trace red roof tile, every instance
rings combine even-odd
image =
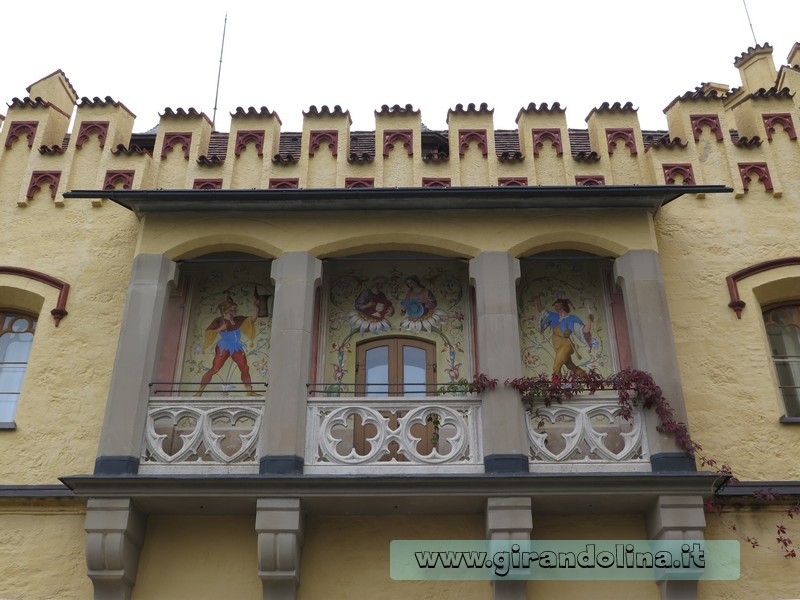
[[[586,118],[587,121],[594,113],[627,113],[631,112],[636,113],[639,109],[634,108],[632,102],[628,101],[623,105],[617,101],[613,105],[606,102],[604,102],[598,107],[593,108],[589,113]]]
[[[51,146],[43,145],[39,147],[39,152],[42,154],[61,154],[65,152],[64,148],[60,145],[56,144]]]
[[[380,109],[375,111],[375,115],[389,115],[412,114],[416,115],[420,114],[420,110],[415,110],[411,104],[406,104],[404,107],[397,104],[390,106],[383,104]]]
[[[348,123],[352,123],[349,111],[343,110],[340,105],[335,105],[332,111],[327,105],[322,105],[319,111],[315,105],[311,105],[308,111],[303,112],[303,116],[314,117],[330,116],[335,117],[342,116],[346,116]]]
[[[564,113],[566,109],[561,107],[559,102],[554,102],[550,108],[546,102],[538,106],[534,103],[529,103],[529,105],[520,109],[517,115],[515,122],[519,122],[520,117],[524,114],[528,114],[533,113],[538,114],[545,113],[543,114]]]
[[[463,104],[458,103],[455,108],[449,110],[449,112],[469,114],[470,113],[488,113],[492,114],[494,111],[494,109],[489,109],[487,103],[481,103],[479,107],[476,107],[475,103],[469,103],[465,109]]]
[[[152,156],[152,152],[147,149],[139,146],[140,145],[132,144],[128,147],[122,144],[118,144],[116,147],[111,150],[111,153],[115,155],[145,155]]]
[[[738,137],[738,134],[734,140],[732,135],[731,137],[733,142],[735,146],[745,148],[751,148],[760,146],[763,143],[759,136],[753,136],[752,138],[742,137]]]
[[[573,155],[582,152],[586,153],[591,152],[591,148],[589,140],[588,130],[584,130],[572,129],[568,129],[568,134]]]
[[[262,117],[269,117],[277,119],[279,124],[283,124],[277,113],[268,109],[267,107],[263,106],[258,109],[251,106],[245,110],[240,105],[230,116],[233,118]]]
[[[103,100],[98,97],[94,97],[91,101],[88,97],[83,97],[79,100],[78,105],[80,107],[104,107],[110,105],[114,107],[122,107],[127,112],[135,117],[136,115],[122,103],[114,100],[110,96],[106,96]]]
[[[720,95],[716,90],[704,91],[703,89],[703,85],[697,87],[692,91],[688,91],[681,95],[674,98],[663,110],[664,114],[674,105],[680,101],[685,102],[720,101],[735,90],[732,90],[727,94]]]
[[[436,163],[441,162],[445,162],[449,160],[449,154],[442,152],[434,151],[423,155],[422,160],[425,162],[432,162]]]
[[[357,131],[350,134],[350,150],[351,154],[363,155],[367,155],[374,158],[375,152],[375,131]]]
[[[204,112],[198,112],[195,108],[191,107],[187,110],[180,108],[174,110],[170,107],[166,107],[163,112],[158,116],[170,118],[202,118],[211,123],[209,118]]]
[[[272,162],[276,164],[288,165],[297,163],[299,161],[299,157],[289,153],[283,154],[284,153],[279,153],[272,158]]]
[[[781,88],[780,90],[774,87],[767,90],[768,89],[761,88],[750,94],[749,98],[753,100],[786,98],[790,99],[794,97],[795,94],[787,87]]]
[[[353,163],[369,163],[374,161],[374,154],[370,154],[365,152],[360,154],[353,152],[351,152],[348,157],[348,162]]]
[[[663,134],[663,132],[652,132],[655,134],[659,134],[659,137],[649,143],[644,131],[643,136],[645,139],[645,151],[647,151],[651,148],[663,148],[667,149],[684,148],[688,146],[688,142],[683,142],[680,137],[670,138],[668,134]]]
[[[578,162],[600,162],[600,157],[598,153],[593,151],[582,151],[574,152],[573,150],[573,159]]]
[[[31,88],[38,83],[54,75],[58,74],[62,75],[73,94],[76,98],[79,96],[77,92],[66,75],[63,70],[57,68],[57,70],[41,78],[27,87],[26,91],[30,92]]]
[[[229,138],[229,134],[221,132],[213,132],[210,137],[208,152],[209,155],[217,155],[224,159],[226,155]]]
[[[34,98],[26,97],[21,99],[17,97],[13,98],[10,104],[6,104],[10,108],[47,108],[51,106],[51,104],[38,96]]]
[[[498,160],[501,162],[507,162],[511,163],[518,162],[523,162],[524,158],[523,154],[519,151],[515,152],[503,152],[498,154]]]
[[[746,51],[734,59],[734,64],[737,68],[747,61],[750,57],[756,54],[762,53],[767,53],[771,54],[773,49],[769,43],[766,43],[762,45],[756,44],[756,47],[748,47],[747,51]]]
[[[506,155],[506,159],[515,160],[515,155],[519,155],[520,160],[522,156],[520,149],[519,134],[518,130],[495,130],[495,149],[498,156]]]
[[[224,163],[225,159],[215,155],[210,156],[202,155],[197,158],[197,163],[202,166],[213,166],[218,165]]]
[[[422,131],[423,141],[423,152],[422,161],[427,162],[443,162],[449,160],[448,131],[433,131],[426,128]],[[371,163],[375,157],[375,131],[352,131],[350,135],[350,153],[347,160],[352,163]],[[515,162],[525,160],[520,148],[518,130],[496,130],[494,134],[495,138],[496,154],[501,162]],[[280,136],[279,151],[271,160],[276,164],[290,165],[298,162],[300,155],[302,132],[282,132]],[[580,162],[596,162],[600,160],[599,154],[592,150],[587,129],[568,129],[573,159]],[[197,163],[208,166],[221,164],[226,158],[229,132],[212,132],[207,154],[200,157]],[[642,130],[643,143],[646,150],[651,147],[660,148],[684,148],[688,144],[679,138],[670,138],[668,132],[663,130]],[[117,154],[151,154],[148,150],[132,143],[130,150],[119,144],[111,153]],[[739,144],[743,147],[752,147],[762,142],[755,140],[745,140]],[[736,144],[739,138],[736,131],[731,130],[731,138]],[[135,134],[133,139],[146,138],[145,134]],[[69,138],[68,135],[63,143],[65,148]]]
[[[449,118],[451,114],[493,114],[494,109],[489,109],[487,103],[481,103],[478,108],[474,103],[469,103],[466,109],[462,104],[457,104],[456,107],[448,111],[447,121],[449,124]]]

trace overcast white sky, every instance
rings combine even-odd
[[[303,112],[312,105],[337,104],[350,111],[354,130],[374,129],[374,111],[384,104],[413,104],[429,128],[444,129],[448,109],[458,104],[487,102],[494,110],[495,129],[513,129],[518,110],[529,103],[561,102],[571,127],[584,127],[588,111],[605,101],[634,102],[643,129],[666,129],[663,108],[675,97],[705,81],[741,85],[732,60],[754,44],[742,0],[496,0],[492,2],[441,0],[334,0],[224,1],[142,0],[127,3],[105,0],[6,2],[2,10],[3,61],[0,70],[0,114],[13,97],[25,97],[27,85],[59,68],[65,72],[80,96],[112,96],[138,115],[134,131],[141,132],[155,126],[164,107],[194,107],[212,116],[224,16],[229,13],[217,115],[217,130],[228,130],[230,113],[238,106],[266,106],[280,115],[284,131],[300,130]],[[747,0],[758,43],[770,42],[776,66],[783,65],[793,44],[800,40],[800,0]]]

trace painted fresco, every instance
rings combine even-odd
[[[326,308],[327,336],[323,350],[325,392],[331,395],[351,392],[346,384],[355,382],[356,343],[379,336],[408,336],[434,341],[437,349],[437,383],[445,383],[471,377],[471,366],[467,357],[468,322],[467,279],[466,265],[451,261],[377,261],[360,263],[341,262],[329,264]]]
[[[273,292],[269,276],[269,265],[265,263],[220,263],[205,266],[191,273],[192,285],[180,381],[193,384],[186,388],[195,393],[216,393],[237,390],[259,395],[264,392],[264,382],[268,381],[269,347],[271,328],[271,301]]]
[[[604,278],[608,265],[596,260],[532,260],[522,262],[522,277],[518,292],[523,371],[526,376],[559,373],[564,376],[575,373],[580,375],[594,369],[605,377],[611,375],[616,369],[611,341],[613,337]]]

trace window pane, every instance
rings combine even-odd
[[[365,395],[371,395],[375,396],[388,395],[389,369],[389,350],[388,346],[381,346],[366,351],[365,355],[366,369],[366,386]]]
[[[800,307],[792,306],[775,308],[764,313],[765,324],[776,373],[782,396],[785,404],[786,416],[800,417]]]
[[[12,422],[19,394],[25,374],[26,364],[17,365],[13,364],[0,363],[0,422]]]
[[[12,422],[25,373],[33,337],[33,331],[35,327],[35,320],[24,315],[6,314],[2,315],[2,330],[0,330],[0,422]]]
[[[426,371],[426,351],[420,348],[409,346],[403,346],[403,369],[404,395],[425,395]]]

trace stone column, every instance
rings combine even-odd
[[[165,317],[168,298],[168,285],[175,282],[176,264],[160,254],[139,254],[135,259],[121,326],[95,468],[95,474],[136,474],[138,469],[149,401],[149,385],[155,376],[162,340],[162,327]]]
[[[269,381],[266,406],[259,443],[261,473],[302,473],[305,441],[307,386],[310,378],[312,347],[314,340],[313,322],[315,289],[321,278],[321,261],[306,252],[291,252],[282,255],[272,262],[271,276],[275,286],[275,293],[270,346]]]
[[[85,522],[86,540],[86,557],[89,577],[92,581],[94,589],[94,600],[129,600],[136,579],[139,555],[144,540],[146,520],[129,499],[107,499],[89,498],[87,506],[87,513]]]
[[[519,261],[505,252],[484,252],[470,261],[470,278],[475,287],[476,297],[475,308],[477,319],[477,355],[478,371],[500,381],[496,389],[487,389],[482,394],[482,404],[484,463],[486,472],[529,472],[528,461],[529,447],[525,422],[525,412],[517,392],[504,384],[504,380],[520,377],[521,373],[520,339],[516,295],[516,285],[520,275]]]
[[[299,498],[263,498],[257,500],[256,529],[258,536],[258,554],[259,576],[262,581],[264,600],[295,600],[299,578],[304,516]]]
[[[509,498],[491,498],[487,499],[486,522],[487,539],[491,541],[511,540],[520,542],[521,550],[527,552],[532,528],[532,504],[530,497],[511,497]],[[512,581],[497,580],[492,582],[494,600],[526,600],[528,580]]]
[[[651,373],[673,409],[675,419],[685,423],[687,419],[675,346],[668,309],[662,273],[658,254],[652,250],[631,250],[614,261],[614,278],[623,291],[632,356],[633,368]],[[696,471],[695,461],[688,453],[677,446],[674,437],[657,431],[658,419],[653,411],[646,411],[644,416],[648,443],[653,471]]]
[[[646,515],[648,539],[657,540],[703,540],[706,523],[703,507],[703,500],[701,496],[675,495],[677,496],[659,496]],[[662,600],[697,600],[697,580],[661,580],[658,584]]]

